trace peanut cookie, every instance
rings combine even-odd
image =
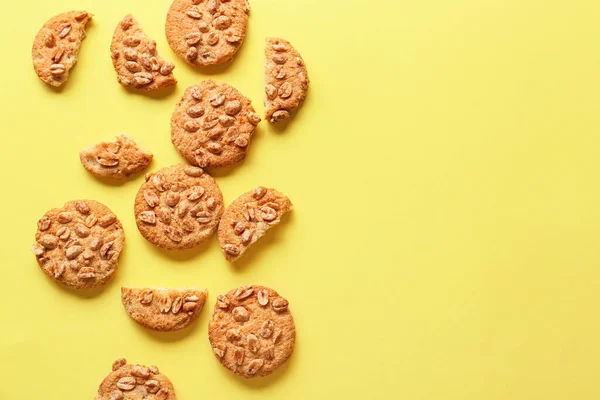
[[[112,371],[103,381],[100,385],[95,400],[176,400],[175,390],[172,383],[165,375],[161,374],[156,366],[147,367],[142,365],[136,365],[128,364],[123,357],[112,364]]]
[[[118,258],[123,248],[125,238],[121,223],[108,207],[98,202],[90,200],[68,201],[63,207],[50,210],[38,221],[38,227],[32,249],[42,270],[53,279],[65,285],[76,289],[97,287],[103,285],[115,272],[118,266]]]
[[[200,66],[205,66],[221,64],[232,59],[240,47],[246,34],[248,19],[249,5],[247,0],[174,0],[168,12],[166,22],[166,36],[169,44],[175,53],[191,65]]]
[[[172,72],[175,66],[173,63],[164,60],[157,54],[155,41],[146,36],[138,22],[130,15],[126,15],[117,26],[114,32],[111,45],[111,56],[114,68],[117,73],[117,80],[122,86],[145,90],[154,90],[175,84],[177,82]]]
[[[257,376],[265,376],[271,373],[288,359],[293,352],[295,341],[295,327],[293,318],[288,308],[288,301],[282,297],[275,291],[267,287],[246,285],[233,290],[224,295],[218,296],[213,315],[209,325],[209,339],[215,355],[224,366],[236,374],[249,378]]]
[[[274,38],[267,38],[265,50],[265,118],[272,123],[289,118],[291,112],[299,108],[302,104],[306,96],[309,82],[306,67],[302,58],[298,52],[292,47],[290,43],[282,39]]]
[[[146,182],[140,187],[135,200],[134,210],[138,229],[147,240],[158,247],[170,250],[179,250],[193,247],[205,241],[212,236],[215,232],[224,209],[223,197],[215,180],[200,168],[187,165],[180,164],[162,169],[155,173],[146,175]]]
[[[238,259],[245,251],[271,228],[279,223],[282,215],[292,209],[293,205],[286,196],[274,189],[268,189],[261,186],[251,191],[243,194],[231,203],[222,216],[218,231],[219,241],[226,259],[232,262]]]
[[[34,70],[40,79],[51,86],[61,86],[68,79],[70,71],[76,63],[82,42],[86,35],[86,25],[93,15],[85,11],[70,11],[55,16],[45,23],[34,39],[32,50],[32,55]]]
[[[201,167],[221,167],[231,165],[244,159],[257,124],[260,122],[260,118],[253,108],[249,99],[245,97],[236,89],[227,84],[210,80],[206,80],[194,86],[188,87],[174,110],[171,120],[171,140],[179,152],[188,162]]]
[[[80,159],[82,164],[86,170],[99,177],[123,180],[144,170],[152,160],[153,154],[143,150],[138,147],[132,137],[125,133],[116,136],[116,141],[110,142],[102,142],[94,146],[84,149],[80,153]]]
[[[207,295],[206,289],[196,288],[186,288],[178,289],[155,287],[139,288],[121,287],[121,293],[122,303],[130,317],[146,328],[158,331],[175,331],[186,327],[196,320],[205,303]]]

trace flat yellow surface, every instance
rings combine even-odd
[[[173,381],[179,399],[436,399],[529,400],[598,399],[600,272],[600,192],[598,180],[600,145],[600,2],[593,0],[425,0],[421,1],[253,0],[248,36],[237,58],[226,67],[197,72],[175,56],[165,42],[164,22],[169,0],[14,1],[0,13],[1,68],[0,247],[2,273],[0,335],[0,399],[92,399],[115,358],[124,357],[134,363],[155,364]],[[132,209],[134,196],[143,177],[115,187],[95,180],[79,165],[78,150],[125,130],[156,155],[151,170],[183,161],[170,143],[169,118],[183,88],[208,77],[233,83],[263,111],[263,37],[285,37],[301,52],[308,66],[312,87],[303,109],[284,130],[261,122],[246,161],[236,168],[214,172],[227,203],[257,185],[273,186],[290,196],[296,206],[291,216],[233,267],[222,258],[216,238],[199,250],[170,255],[149,245],[136,230]],[[102,290],[79,294],[62,288],[42,274],[30,250],[39,217],[48,209],[78,198],[97,199],[117,212],[128,237],[116,278]],[[277,373],[265,379],[245,380],[234,376],[218,364],[207,341],[207,327],[217,295],[246,282],[271,286],[289,299],[297,327],[297,344],[291,361]],[[116,22],[131,11],[158,45],[159,53],[176,63],[177,89],[152,97],[131,93],[118,85],[110,60],[109,45]],[[179,333],[161,334],[145,331],[126,315],[119,299],[120,285],[204,286],[210,298],[197,324]],[[35,33],[50,16],[71,9],[85,9],[96,14],[73,75],[61,92],[53,91],[35,77],[29,50]]]

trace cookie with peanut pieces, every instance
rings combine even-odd
[[[296,334],[294,320],[288,308],[288,301],[272,289],[262,286],[245,285],[218,297],[212,318],[209,324],[209,340],[216,357],[226,368],[239,375],[249,378],[268,375],[288,360],[294,349]]]
[[[52,86],[58,87],[66,82],[72,69],[77,61],[82,42],[86,35],[86,25],[93,15],[85,11],[71,11],[56,15],[46,22],[35,37],[32,48],[32,56],[34,69],[39,78],[44,82]]]
[[[293,208],[291,201],[282,193],[274,189],[268,189],[261,186],[240,196],[229,205],[222,216],[218,231],[218,238],[224,255],[227,260],[232,262],[237,260],[245,251],[275,225],[279,224],[281,216]]]
[[[80,151],[80,160],[85,169],[97,177],[124,180],[146,169],[152,160],[153,154],[138,147],[132,137],[126,133],[122,133],[116,137],[116,140],[111,142],[103,142],[87,148]]]
[[[167,14],[165,30],[168,43],[174,52],[188,63],[199,67],[222,64],[232,59],[240,47],[246,34],[248,19],[249,5],[247,0],[174,0]]]
[[[204,168],[209,167],[222,167],[234,164],[244,159],[247,152],[257,124],[260,122],[260,118],[253,108],[250,100],[242,95],[238,90],[227,84],[210,80],[205,80],[198,84],[187,88],[176,106],[171,119],[171,140],[181,155],[190,163]]]
[[[127,364],[126,359],[122,358],[115,361],[112,366],[112,371],[102,382],[99,387],[95,400],[176,400],[175,390],[173,384],[164,374],[160,373],[156,366],[150,366]]]
[[[122,86],[135,88],[146,91],[159,89],[172,85],[177,82],[173,74],[174,64],[163,59],[158,54],[156,48],[156,42],[148,37],[146,35],[135,18],[129,14],[120,21],[114,32],[110,49],[113,66],[117,74],[117,80]]]
[[[135,200],[134,210],[137,226],[140,232],[146,240],[158,247],[169,250],[180,250],[193,247],[209,239],[216,231],[224,206],[222,194],[215,180],[200,168],[188,165],[178,164],[146,175],[146,182],[140,187]]]
[[[307,93],[309,81],[306,66],[300,54],[292,47],[290,43],[282,39],[276,38],[267,38],[265,50],[265,119],[273,123],[290,118],[291,113],[299,108],[303,103]]]
[[[200,288],[179,288],[145,287],[141,288],[121,287],[121,299],[127,313],[132,319],[148,329],[165,332],[178,330],[186,327],[196,320],[205,303],[207,296],[207,290]]]
[[[113,276],[117,269],[119,256],[123,248],[125,238],[123,228],[116,216],[109,208],[98,202],[91,200],[79,200],[67,202],[62,208],[51,209],[37,223],[38,227],[32,250],[42,270],[51,278],[60,283],[75,289],[91,288],[103,285]]]

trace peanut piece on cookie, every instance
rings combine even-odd
[[[224,255],[227,260],[232,262],[237,260],[245,251],[275,225],[279,224],[281,216],[293,208],[291,201],[283,194],[274,189],[268,189],[262,186],[243,194],[231,203],[222,216],[218,231],[218,237]]]
[[[35,72],[42,81],[52,86],[58,87],[66,82],[72,69],[77,61],[82,42],[86,35],[86,25],[93,15],[85,11],[70,11],[53,17],[45,23],[34,39],[32,50],[32,59]]]
[[[85,169],[96,176],[103,178],[108,178],[120,180],[126,179],[146,169],[152,160],[153,154],[144,150],[139,148],[131,136],[125,133],[120,133],[113,142],[102,142],[89,148],[83,149],[80,153],[80,160]]]

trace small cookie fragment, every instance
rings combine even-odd
[[[218,297],[209,326],[209,340],[215,355],[221,364],[236,374],[249,378],[268,375],[288,360],[294,349],[296,332],[293,318],[288,308],[289,302],[275,291],[267,287],[255,285],[245,285]]]
[[[131,318],[146,328],[162,332],[183,329],[196,320],[205,303],[207,295],[206,289],[196,288],[183,288],[179,289],[156,287],[137,288],[121,287],[121,298],[126,311]]]
[[[188,87],[176,106],[171,119],[171,140],[181,155],[190,163],[204,168],[209,167],[222,167],[234,164],[244,159],[247,152],[257,124],[260,122],[260,118],[253,108],[250,100],[244,96],[236,89],[228,84],[211,80],[205,80],[196,85]]]
[[[248,20],[249,6],[247,0],[174,0],[167,14],[166,25],[166,36],[170,46],[176,54],[190,64],[198,67],[222,64],[232,59],[240,47],[246,34]]]
[[[175,390],[171,381],[154,366],[147,367],[143,365],[135,364],[128,364],[124,357],[113,362],[112,371],[102,382],[99,387],[95,400],[176,400]]]
[[[139,148],[131,136],[125,133],[116,136],[116,141],[110,142],[102,142],[89,148],[83,149],[80,153],[80,160],[85,169],[97,176],[103,178],[109,178],[121,180],[126,179],[146,169],[152,160],[153,154],[144,150]]]
[[[34,40],[32,48],[32,59],[35,72],[42,81],[52,86],[58,87],[66,82],[72,69],[77,61],[82,42],[86,35],[86,25],[93,15],[85,11],[70,11],[55,16],[48,20],[37,34]]]
[[[273,123],[289,118],[290,114],[301,106],[306,96],[309,82],[306,66],[300,54],[292,47],[290,43],[282,39],[276,38],[267,38],[265,50],[265,119]]]
[[[118,266],[118,258],[123,248],[125,238],[122,226],[115,214],[103,204],[90,200],[68,201],[63,207],[50,210],[38,221],[38,228],[32,250],[42,270],[52,279],[67,286],[77,289],[89,288],[101,286],[107,282],[115,272]]]
[[[180,164],[164,168],[155,173],[146,175],[146,182],[140,187],[135,200],[134,210],[138,229],[145,239],[158,247],[170,250],[180,250],[193,247],[205,241],[212,236],[215,232],[224,209],[223,197],[215,180],[200,168],[188,165]]]
[[[172,85],[177,82],[172,72],[175,67],[173,63],[163,60],[157,53],[155,41],[146,36],[140,25],[130,13],[121,20],[115,29],[111,44],[111,55],[113,66],[117,74],[117,79],[122,86],[145,90],[155,90]]]
[[[243,194],[231,203],[222,216],[218,231],[218,237],[224,255],[227,260],[232,262],[237,260],[243,253],[272,227],[278,224],[282,215],[293,208],[291,201],[283,194],[274,189],[268,189],[262,186]]]

